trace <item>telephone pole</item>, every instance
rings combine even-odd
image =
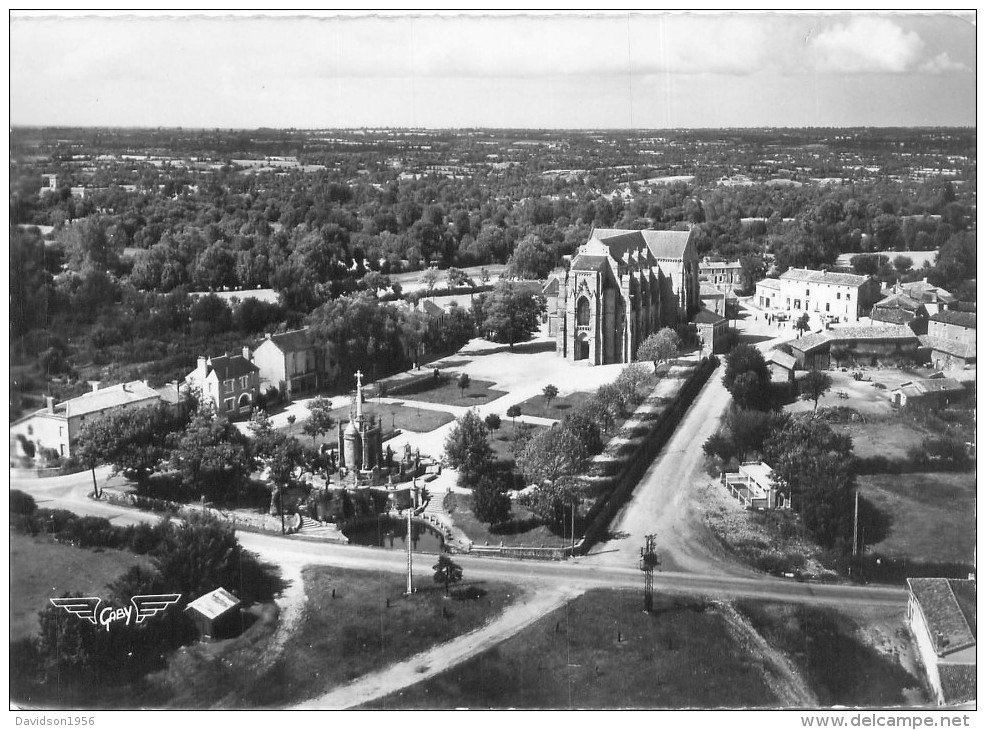
[[[653,574],[655,567],[659,566],[660,560],[655,550],[656,534],[645,535],[646,545],[640,549],[640,555],[639,568],[644,574],[644,611],[650,613],[653,609]]]

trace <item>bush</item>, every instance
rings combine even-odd
[[[31,496],[20,490],[11,490],[9,496],[9,507],[11,515],[31,515],[36,512],[37,508],[36,502]]]
[[[108,519],[94,516],[82,516],[69,523],[59,536],[72,541],[82,548],[101,547],[118,548],[125,544],[126,537],[125,528],[116,527],[110,523]]]

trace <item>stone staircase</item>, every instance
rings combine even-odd
[[[321,524],[317,521],[307,516],[302,516],[302,520],[300,528],[294,533],[306,537],[324,539],[339,542],[347,543],[348,539],[337,527],[335,524],[329,523]]]
[[[454,523],[451,516],[443,507],[445,494],[440,492],[436,493],[433,492],[429,501],[420,517],[436,527],[444,535],[446,547],[461,552],[468,552],[472,546],[472,542]]]

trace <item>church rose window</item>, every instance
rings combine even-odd
[[[588,326],[589,324],[590,312],[589,314],[590,306],[587,298],[581,297],[577,303],[576,322],[577,326]]]

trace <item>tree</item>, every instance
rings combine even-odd
[[[799,333],[799,337],[805,332],[810,330],[810,325],[809,316],[807,313],[803,313],[796,321],[794,327]]]
[[[303,426],[304,433],[312,437],[314,447],[318,436],[327,433],[335,423],[334,419],[331,414],[332,404],[330,400],[321,396],[318,396],[308,402],[307,407],[310,414]]]
[[[460,486],[467,486],[472,484],[487,470],[492,458],[492,449],[488,443],[486,427],[475,410],[470,409],[456,421],[445,442],[445,455],[449,465],[460,470],[458,481]]]
[[[522,415],[521,407],[517,404],[509,406],[506,412],[506,416],[511,418],[512,422],[512,427],[514,431],[516,427],[516,418]]]
[[[735,407],[743,409],[766,410],[770,407],[769,392],[764,381],[759,378],[754,371],[746,371],[738,376],[729,390],[732,396]]]
[[[445,555],[440,555],[437,563],[433,567],[434,573],[433,578],[435,583],[444,584],[446,598],[449,594],[449,586],[461,581],[463,576],[463,572],[461,567]]]
[[[457,381],[457,385],[460,391],[460,397],[464,397],[465,392],[470,386],[470,379],[469,375],[465,373],[461,373]]]
[[[437,269],[431,268],[422,273],[421,281],[425,286],[429,297],[432,293],[437,283],[439,277]]]
[[[550,407],[550,402],[558,396],[558,388],[552,384],[548,384],[543,388],[542,392],[545,402],[546,408]]]
[[[452,267],[446,271],[446,279],[449,290],[451,290],[461,286],[471,285],[472,283],[470,279],[466,273],[459,269]]]
[[[585,497],[586,492],[584,484],[580,480],[566,476],[550,482],[540,484],[520,498],[520,502],[536,515],[555,528],[564,530],[569,520],[574,521],[576,507]]]
[[[492,525],[504,522],[511,516],[511,499],[506,493],[502,483],[489,474],[483,474],[473,488],[473,513],[479,521]]]
[[[490,433],[496,432],[501,427],[501,419],[499,415],[494,413],[489,413],[484,420],[484,424]]]
[[[482,318],[481,330],[495,341],[509,343],[511,350],[515,343],[529,338],[540,326],[540,318],[545,310],[545,297],[507,281],[501,281],[489,292],[482,295],[477,299]]]
[[[586,466],[586,460],[576,436],[559,424],[539,432],[531,438],[517,459],[518,466],[528,484],[540,484],[546,481],[553,481],[562,476],[574,474]]]
[[[681,340],[675,331],[670,328],[666,327],[655,333],[648,335],[640,345],[637,354],[638,359],[653,362],[655,375],[657,373],[659,363],[665,362],[677,356],[681,346]]]
[[[893,265],[897,272],[902,275],[913,267],[913,260],[909,257],[901,255],[897,255],[893,260]]]
[[[513,276],[523,279],[544,279],[555,265],[555,255],[551,248],[546,245],[538,235],[530,234],[519,242],[507,263],[509,273]]]
[[[181,413],[162,403],[151,406],[115,411],[99,416],[83,425],[78,438],[78,455],[81,461],[92,469],[100,463],[108,463],[112,465],[114,473],[127,472],[141,482],[157,469],[159,463],[169,458],[168,438],[169,434],[182,428],[186,420]]]
[[[832,387],[832,379],[829,374],[818,370],[810,370],[799,382],[800,399],[805,400],[809,400],[813,401],[813,411],[817,409],[818,400]]]
[[[170,458],[170,466],[180,473],[183,487],[189,492],[191,497],[206,496],[212,499],[229,500],[235,495],[246,480],[250,464],[248,443],[245,437],[226,419],[216,415],[209,403],[202,405],[183,431],[178,436]]]
[[[744,372],[753,371],[764,382],[769,382],[770,376],[769,369],[760,350],[750,345],[743,344],[736,347],[726,356],[727,365],[723,380],[725,386],[729,390],[737,376]]]
[[[739,258],[740,267],[740,273],[743,291],[745,293],[750,293],[754,291],[756,282],[764,278],[767,271],[767,267],[763,257],[757,254],[749,254]]]

